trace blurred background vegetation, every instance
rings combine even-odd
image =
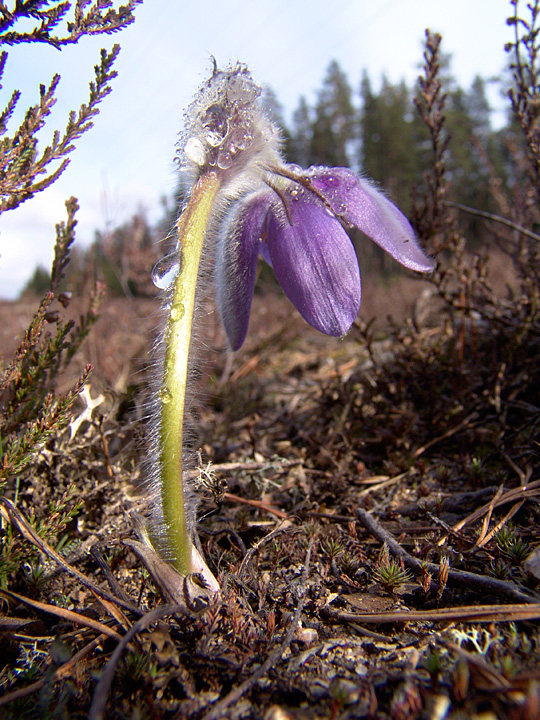
[[[405,213],[410,215],[414,195],[425,191],[424,177],[432,161],[432,147],[428,129],[416,111],[414,101],[418,89],[403,82],[394,85],[384,77],[379,91],[374,90],[372,80],[365,70],[359,88],[353,88],[344,69],[333,60],[328,66],[313,107],[301,96],[288,127],[278,97],[270,87],[265,90],[265,102],[268,113],[282,129],[286,160],[304,167],[320,164],[350,167],[376,181]],[[447,200],[484,212],[507,214],[512,207],[511,194],[522,179],[515,162],[525,151],[515,116],[509,113],[505,126],[494,129],[486,91],[487,80],[477,76],[469,88],[461,88],[452,77],[449,58],[442,57],[441,70],[446,92],[446,131],[450,141],[444,155],[451,187]],[[74,248],[65,288],[80,294],[90,281],[100,280],[113,296],[149,297],[155,295],[150,276],[151,267],[167,250],[167,242],[158,243],[170,233],[182,202],[182,193],[179,187],[176,197],[164,202],[162,219],[156,226],[149,225],[144,211],[137,212],[128,222],[96,231],[94,243],[88,248]],[[362,247],[363,269],[387,275],[400,272],[399,267],[375,245],[366,242]],[[473,250],[479,248],[491,235],[484,221],[465,212],[462,219]],[[41,297],[47,282],[47,270],[39,266],[21,294]]]

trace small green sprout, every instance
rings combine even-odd
[[[374,575],[375,580],[388,592],[393,593],[404,584],[411,581],[412,577],[409,572],[405,569],[401,562],[390,558],[388,546],[385,542],[381,549]]]

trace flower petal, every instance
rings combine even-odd
[[[352,243],[339,222],[317,198],[304,189],[286,192],[287,211],[282,201],[276,199],[268,215],[267,226],[268,249],[275,274],[286,294],[308,323],[323,333],[334,336],[341,336],[348,331],[358,313],[361,298],[360,277],[357,259]]]
[[[432,271],[436,263],[426,256],[418,244],[412,227],[401,211],[368,181],[360,178],[347,168],[330,168],[319,166],[307,170],[307,175],[314,186],[329,203],[336,215],[362,231],[396,260],[409,269],[423,272]]]
[[[273,197],[269,192],[252,194],[235,204],[234,209],[223,221],[217,243],[216,266],[216,298],[219,311],[231,348],[236,351],[243,343],[247,333],[255,282],[257,261],[261,240],[264,234],[267,214]]]

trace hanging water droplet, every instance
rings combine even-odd
[[[231,130],[230,137],[231,146],[238,150],[244,150],[250,145],[252,141],[252,137],[248,129],[242,126],[237,126],[239,127],[235,127]]]
[[[222,142],[228,131],[228,121],[227,112],[223,105],[217,104],[213,104],[206,110],[201,119],[201,124],[205,131],[205,138],[208,144],[214,147],[218,146]]]
[[[171,287],[180,269],[180,258],[179,251],[177,250],[167,255],[155,264],[152,273],[152,279],[155,286],[160,289],[165,290]]]

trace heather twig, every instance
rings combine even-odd
[[[47,43],[59,49],[63,46],[77,43],[80,38],[86,35],[110,34],[121,30],[134,21],[133,9],[143,0],[130,0],[116,10],[113,6],[112,0],[98,0],[89,7],[90,0],[76,0],[72,19],[68,21],[67,16],[74,4],[68,0],[22,0],[15,4],[15,8],[10,11],[4,2],[0,2],[0,44],[13,45],[27,43]],[[28,31],[17,30],[17,23],[28,19],[36,20],[35,27]],[[58,27],[66,19],[66,34],[54,34]]]
[[[13,209],[53,184],[68,166],[70,153],[74,150],[74,142],[90,129],[99,110],[99,105],[111,90],[110,82],[117,75],[112,67],[120,49],[119,45],[114,45],[111,51],[102,50],[99,64],[95,66],[95,80],[91,82],[88,103],[81,106],[78,112],[71,111],[63,134],[55,129],[50,143],[40,152],[38,148],[37,134],[43,127],[56,101],[56,93],[60,79],[60,75],[55,75],[48,87],[41,85],[39,103],[29,108],[22,123],[12,137],[3,137],[0,141],[0,213]],[[0,128],[4,127],[14,108],[17,99],[14,94],[0,117]]]

